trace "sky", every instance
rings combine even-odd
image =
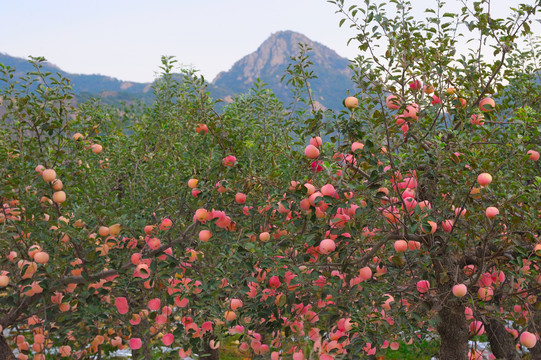
[[[273,33],[282,30],[296,31],[335,50],[341,56],[352,59],[358,52],[354,42],[347,46],[348,39],[357,34],[346,25],[339,29],[340,15],[335,13],[338,7],[323,0],[100,0],[0,0],[0,52],[19,57],[42,56],[65,71],[73,73],[106,75],[129,81],[150,82],[158,75],[161,55],[174,55],[180,64],[198,69],[208,80],[212,80],[219,72],[229,70],[236,61],[256,50],[261,43]],[[518,0],[492,0],[497,10],[518,2]],[[418,16],[422,16],[422,9],[436,0],[413,0],[414,5],[421,5]],[[461,3],[457,0],[447,0],[451,7],[459,8]]]

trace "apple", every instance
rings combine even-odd
[[[422,280],[417,282],[416,287],[419,293],[424,293],[428,292],[430,288],[430,284],[428,280]]]
[[[472,114],[470,118],[470,123],[473,125],[477,125],[481,126],[484,125],[484,116],[481,114]]]
[[[453,286],[452,291],[453,295],[460,298],[463,297],[467,294],[467,289],[466,285],[462,284],[458,284]]]
[[[404,252],[408,249],[408,245],[406,241],[404,240],[397,240],[396,242],[395,240],[394,247],[395,251],[399,252]]]
[[[325,239],[321,241],[319,246],[319,250],[321,254],[328,254],[336,250],[336,246],[335,242],[331,239]]]
[[[197,187],[199,181],[200,180],[196,179],[193,178],[188,181],[188,186],[189,188],[194,189]]]
[[[322,141],[321,137],[317,136],[310,138],[310,144],[316,147],[321,147],[322,145]]]
[[[364,148],[364,144],[359,142],[353,142],[351,146],[351,150],[352,152],[356,152],[358,150],[362,150]]]
[[[347,97],[344,102],[345,106],[350,110],[351,110],[357,107],[358,105],[358,100],[356,97],[350,96],[351,97]]]
[[[52,169],[44,169],[41,174],[44,181],[49,182],[51,182],[55,180],[56,178],[56,172]]]
[[[423,87],[423,89],[424,93],[428,95],[434,92],[434,87],[432,85],[426,84]]]
[[[211,231],[207,230],[201,230],[199,233],[199,237],[200,241],[205,242],[207,242],[212,236],[212,235]]]
[[[528,150],[527,154],[528,154],[530,160],[534,161],[538,161],[540,157],[540,153],[534,150]]]
[[[478,175],[477,181],[481,186],[485,186],[489,185],[492,181],[492,177],[490,174],[486,173],[480,173],[482,174]]]
[[[235,196],[235,201],[240,204],[241,204],[245,203],[246,199],[246,195],[243,193],[237,193]]]
[[[166,334],[162,337],[162,341],[165,346],[170,346],[174,341],[174,335],[170,333],[169,333],[167,334]]]
[[[485,112],[489,112],[494,110],[496,105],[494,100],[491,98],[487,98],[489,97],[482,99],[479,103],[479,107],[481,111]]]
[[[488,207],[486,210],[486,215],[488,218],[492,218],[500,214],[498,208],[494,207]]]
[[[372,271],[370,267],[366,266],[359,270],[359,277],[364,281],[368,280],[372,278]]]
[[[196,128],[196,132],[201,135],[205,135],[208,131],[209,130],[206,124],[198,124]]]
[[[102,145],[98,144],[93,144],[91,147],[92,152],[96,154],[102,153],[101,152],[103,149]]]
[[[494,293],[492,288],[488,287],[480,287],[478,291],[478,297],[483,301],[490,301],[492,298]]]
[[[411,90],[417,91],[421,89],[422,85],[421,81],[419,80],[413,80],[409,85]]]
[[[48,253],[41,251],[39,252],[37,252],[34,256],[34,261],[39,264],[45,264],[49,261],[49,257]]]
[[[311,144],[305,148],[305,156],[311,159],[316,159],[320,154],[320,152],[318,148]]]
[[[197,209],[195,213],[195,217],[198,221],[202,222],[206,221],[209,215],[206,209],[200,208],[201,209]]]
[[[397,96],[393,95],[389,95],[386,99],[386,104],[389,109],[396,110],[400,108],[400,100]]]
[[[527,331],[524,331],[520,336],[520,344],[528,348],[532,348],[535,347],[537,340],[536,335]]]
[[[129,345],[132,350],[136,350],[142,347],[142,342],[140,338],[131,338],[129,341]]]
[[[66,195],[64,191],[57,191],[53,193],[53,197],[52,197],[54,202],[59,204],[65,202],[66,198]]]

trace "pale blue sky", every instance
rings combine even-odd
[[[152,81],[159,66],[161,55],[175,55],[181,64],[195,66],[207,79],[212,80],[218,72],[228,70],[237,60],[255,50],[271,33],[281,30],[295,30],[337,51],[342,56],[352,58],[357,54],[355,44],[346,45],[348,39],[356,33],[346,27],[338,28],[340,15],[334,13],[337,7],[323,0],[118,0],[0,0],[0,52],[19,57],[43,56],[68,72],[89,74],[97,73],[133,81]],[[426,6],[436,0],[414,0],[413,4],[419,4],[420,16]],[[519,0],[492,0],[493,6],[507,6]],[[448,0],[456,8],[461,4],[456,0]]]

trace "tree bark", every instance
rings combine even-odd
[[[529,350],[530,352],[530,356],[531,360],[541,360],[541,342],[539,341],[538,341],[535,346]]]
[[[484,321],[483,321],[493,355],[498,359],[513,360],[520,360],[520,357],[516,350],[514,337],[506,331],[504,324],[500,321],[494,318],[490,318]]]
[[[440,355],[439,360],[468,360],[468,327],[464,311],[465,307],[460,304],[446,303],[439,312],[440,321],[437,326],[437,330],[440,336]]]
[[[1,332],[0,334],[0,360],[16,360],[15,356],[14,356],[12,351],[5,338]]]

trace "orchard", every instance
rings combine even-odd
[[[134,359],[219,358],[232,351],[238,359],[392,359],[398,353],[421,359],[541,359],[541,290],[541,46],[529,29],[540,5],[521,5],[509,10],[508,19],[491,18],[488,1],[468,3],[458,12],[449,12],[441,1],[419,21],[407,1],[371,2],[346,7],[343,0],[331,0],[345,25],[356,29],[359,54],[351,66],[356,87],[344,96],[343,109],[322,109],[311,102],[309,49],[303,45],[284,76],[292,91],[291,103],[283,103],[258,81],[251,91],[224,105],[210,98],[204,79],[193,70],[175,69],[175,60],[163,57],[161,74],[154,84],[155,104],[108,107],[95,100],[76,104],[68,79],[41,71],[43,58],[32,58],[35,71],[16,81],[15,69],[0,66],[0,203],[0,359],[107,359],[119,350],[129,351]],[[461,51],[458,43],[468,40],[471,47]]]

